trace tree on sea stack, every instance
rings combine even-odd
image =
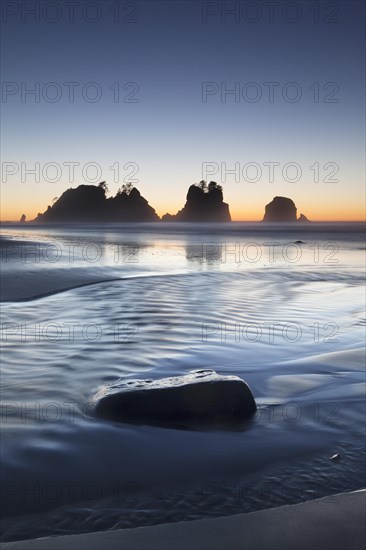
[[[208,190],[209,192],[213,190],[214,189],[220,189],[218,190],[222,191],[222,186],[211,180],[208,186]]]
[[[124,184],[118,189],[117,194],[117,195],[124,194],[129,195],[134,187],[134,186],[131,182],[127,182],[129,183]]]
[[[107,186],[106,181],[103,181],[99,183],[98,187],[104,190],[106,194],[109,191]]]
[[[201,180],[197,186],[204,192],[206,193],[207,191],[207,184],[205,180]]]

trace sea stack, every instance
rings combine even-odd
[[[265,206],[265,212],[263,220],[265,222],[297,222],[297,209],[294,203],[291,199],[284,197],[280,196],[276,196],[270,203]]]
[[[207,185],[205,181],[202,181],[198,184],[194,184],[190,186],[187,194],[185,206],[176,215],[166,214],[162,217],[162,221],[168,222],[172,221],[179,222],[230,222],[231,218],[228,204],[223,201],[223,194],[222,187],[215,182],[211,182]]]
[[[154,209],[149,205],[147,200],[141,196],[140,192],[130,184],[126,184],[117,192],[116,196],[107,198],[106,194],[108,190],[107,186],[105,182],[101,182],[98,186],[90,185],[80,185],[76,188],[71,188],[65,191],[56,201],[53,205],[48,207],[44,213],[40,213],[34,221],[44,223],[63,223],[70,222],[74,223],[83,222],[93,223],[118,222],[151,222],[158,221],[159,218]]]

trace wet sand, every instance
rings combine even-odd
[[[32,539],[1,544],[3,549],[61,549],[76,550],[81,549],[96,550],[107,548],[172,550],[185,549],[234,549],[238,548],[253,549],[314,549],[319,548],[360,549],[365,547],[365,491],[330,496],[314,501],[214,519],[205,519],[118,530]],[[3,263],[1,301],[20,302],[27,301],[77,287],[116,280],[116,272],[112,266],[110,279],[106,277],[106,269],[101,266],[90,265],[84,268],[61,263],[43,262],[42,267],[35,262],[22,260],[18,244]],[[330,373],[327,379],[327,399],[339,403],[339,385],[335,376],[331,377],[333,370],[337,375],[341,368],[343,378],[342,391],[346,397],[355,395],[359,372],[363,373],[364,366],[362,350],[357,349],[336,349],[319,355],[294,358],[282,363],[281,370],[274,373],[268,381],[272,394],[291,397],[294,380],[293,365],[304,369],[304,384],[315,383],[310,377],[314,374]],[[335,488],[333,492],[346,491],[364,485],[361,480],[352,486]],[[350,370],[355,379],[349,380],[349,391],[343,377]],[[305,377],[310,361],[316,362],[317,367],[310,369],[309,376]],[[24,531],[18,538],[38,535]],[[51,318],[47,307],[41,319]],[[107,302],[107,310],[115,302],[114,298]],[[217,347],[214,351],[215,361],[219,361]],[[118,288],[115,295],[120,299],[121,294]],[[82,306],[79,311],[84,311],[85,303],[81,300]],[[241,307],[241,311],[252,311],[247,308]],[[340,450],[336,447],[327,454]],[[64,319],[70,318],[67,310]],[[17,307],[19,311],[27,305]]]
[[[46,256],[44,243],[31,240],[27,241],[15,240],[3,237],[0,241],[1,263],[0,296],[0,302],[9,302],[28,301],[75,288],[106,281],[116,280],[116,276],[106,277],[105,271],[101,272],[96,266],[90,265],[86,267],[67,265],[54,262],[55,258],[50,254]]]
[[[114,550],[243,550],[324,550],[330,548],[334,550],[361,550],[365,547],[366,537],[366,490],[335,495],[295,505],[279,507],[251,513],[213,519],[182,522],[130,529],[65,536],[51,537],[2,544],[2,550],[101,550],[105,549]]]

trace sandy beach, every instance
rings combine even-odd
[[[61,269],[57,270],[45,270],[40,273],[36,273],[31,270],[20,272],[15,276],[11,273],[4,273],[1,278],[0,293],[2,302],[22,302],[41,298],[76,288],[94,284],[116,280],[113,278],[107,279],[98,277],[86,272],[79,268],[74,270]]]
[[[131,529],[91,533],[71,536],[51,537],[2,544],[2,550],[107,550],[264,550],[310,550],[363,550],[366,542],[366,489],[354,492],[329,496],[321,499],[290,506],[286,506],[240,515],[188,522],[183,522]]]
[[[301,235],[303,260],[290,269],[283,263],[267,266],[268,234],[245,227],[227,227],[224,242],[239,242],[242,248],[249,238],[258,240],[263,251],[262,264],[237,263],[235,256],[206,258],[201,237],[179,227],[167,239],[162,226],[157,243],[150,240],[149,231],[136,227],[124,238],[122,228],[104,228],[97,237],[84,226],[69,232],[57,227],[57,235],[37,227],[37,234],[19,235],[16,229],[3,236],[2,289],[3,341],[2,388],[3,392],[2,465],[4,514],[1,524],[2,548],[62,548],[189,549],[244,548],[329,548],[361,548],[365,493],[351,493],[365,486],[363,432],[364,410],[364,362],[360,231],[344,235],[339,265],[312,264],[313,242],[321,235],[324,243],[330,240],[332,231],[321,233],[317,226]],[[101,388],[122,380],[157,379],[183,375],[194,369],[210,369],[248,381],[259,410],[246,431],[199,431],[120,423],[94,418],[90,404]],[[140,242],[136,256],[130,256],[132,242]],[[117,244],[125,254],[116,263],[115,252]],[[285,246],[288,238],[280,229],[277,237]],[[97,251],[100,258],[97,262],[87,261]],[[330,459],[336,452],[341,458],[337,461]]]
[[[53,246],[36,240],[24,240],[7,238],[2,236],[0,240],[1,267],[0,292],[0,302],[26,301],[47,296],[52,294],[87,285],[105,281],[114,280],[113,276],[107,278],[105,274],[98,273],[98,267],[91,265],[74,267],[71,263],[60,265]]]

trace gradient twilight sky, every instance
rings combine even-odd
[[[197,1],[52,1],[3,2],[2,73],[2,178],[1,220],[18,220],[23,213],[31,220],[66,189],[87,182],[106,180],[112,195],[135,171],[136,186],[161,216],[166,212],[174,213],[183,206],[189,185],[204,178],[221,183],[234,220],[261,220],[265,206],[276,194],[291,197],[300,211],[313,220],[364,220],[365,76],[365,5],[363,1],[320,2],[308,1],[203,2]],[[39,162],[39,182],[25,170],[33,168]],[[24,90],[37,87],[40,91],[37,103],[34,95],[24,95]],[[73,182],[66,163],[77,163]],[[203,163],[210,163],[215,173],[205,176]],[[269,100],[269,82],[275,82],[273,102]],[[273,182],[269,177],[269,165],[263,163],[275,163]],[[225,176],[224,169],[233,170],[235,166],[240,173]],[[120,166],[119,180],[110,167]],[[92,166],[87,169],[87,163],[98,163],[101,174]],[[33,8],[40,10],[40,16],[25,12]],[[223,93],[236,87],[241,95]],[[70,102],[69,89],[74,85],[74,101]],[[202,96],[208,81],[211,94]],[[120,97],[117,101],[115,83],[119,83]],[[315,176],[315,162],[319,167],[318,182]],[[236,8],[236,16],[224,12]],[[98,101],[93,101],[97,91],[102,95]],[[331,175],[338,165],[338,174]],[[60,100],[52,101],[57,93]]]

